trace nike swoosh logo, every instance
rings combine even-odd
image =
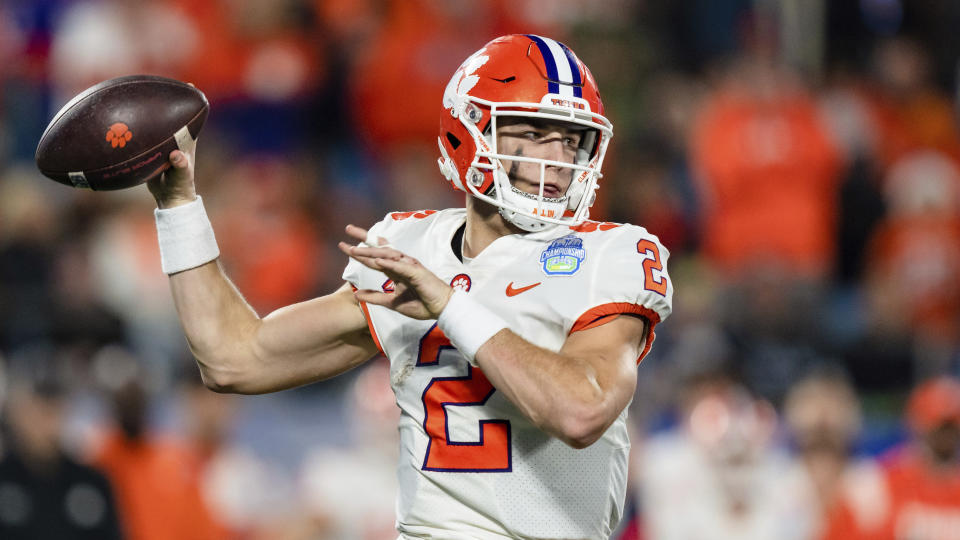
[[[507,285],[505,293],[508,297],[512,297],[522,293],[540,285],[543,282],[538,282],[524,287],[518,288],[513,288],[513,281]]]

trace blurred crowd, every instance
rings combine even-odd
[[[0,531],[0,538],[392,539],[396,415],[383,358],[338,379],[271,396],[225,396],[204,390],[185,344],[159,261],[150,197],[145,188],[98,194],[71,189],[42,178],[32,156],[47,122],[70,97],[103,79],[140,72],[190,81],[206,93],[212,108],[198,146],[197,183],[215,227],[227,272],[259,314],[336,289],[345,260],[335,247],[347,222],[367,227],[388,211],[461,206],[464,198],[445,185],[435,166],[440,94],[457,65],[486,41],[504,33],[540,33],[566,42],[592,68],[615,130],[592,219],[642,224],[667,246],[676,292],[673,317],[657,331],[657,344],[641,366],[631,413],[635,442],[628,512],[619,539],[960,539],[960,90],[960,4],[951,0],[608,0],[208,0],[1,0],[0,5]]]

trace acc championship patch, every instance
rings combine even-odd
[[[555,240],[541,253],[540,260],[544,273],[548,275],[572,275],[579,270],[586,254],[582,239],[573,235],[568,235]]]

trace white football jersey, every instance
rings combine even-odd
[[[598,442],[584,449],[576,450],[537,428],[453,347],[432,320],[418,321],[376,305],[363,305],[374,338],[391,363],[391,383],[401,410],[397,526],[403,537],[457,539],[548,538],[607,539],[621,518],[626,488],[629,444],[625,409]],[[600,318],[617,313],[640,314],[650,322],[645,354],[653,340],[652,328],[670,314],[673,288],[666,271],[667,251],[645,228],[589,221],[576,228],[558,227],[544,232],[508,235],[497,239],[475,258],[463,264],[452,251],[451,240],[466,219],[466,209],[392,213],[371,229],[372,236],[386,238],[393,247],[415,258],[442,279],[463,290],[504,319],[512,331],[537,346],[558,352],[570,333],[596,326]],[[342,276],[357,288],[390,291],[394,285],[386,276],[351,259]]]

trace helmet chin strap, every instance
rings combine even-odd
[[[547,230],[557,226],[556,224],[543,221],[537,217],[538,205],[538,197],[520,190],[513,185],[501,167],[493,172],[495,178],[494,187],[497,191],[493,196],[508,204],[511,208],[499,206],[499,214],[508,222],[527,232],[538,232]],[[557,198],[543,198],[539,205],[540,212],[557,217],[562,216],[567,207],[567,195]]]

